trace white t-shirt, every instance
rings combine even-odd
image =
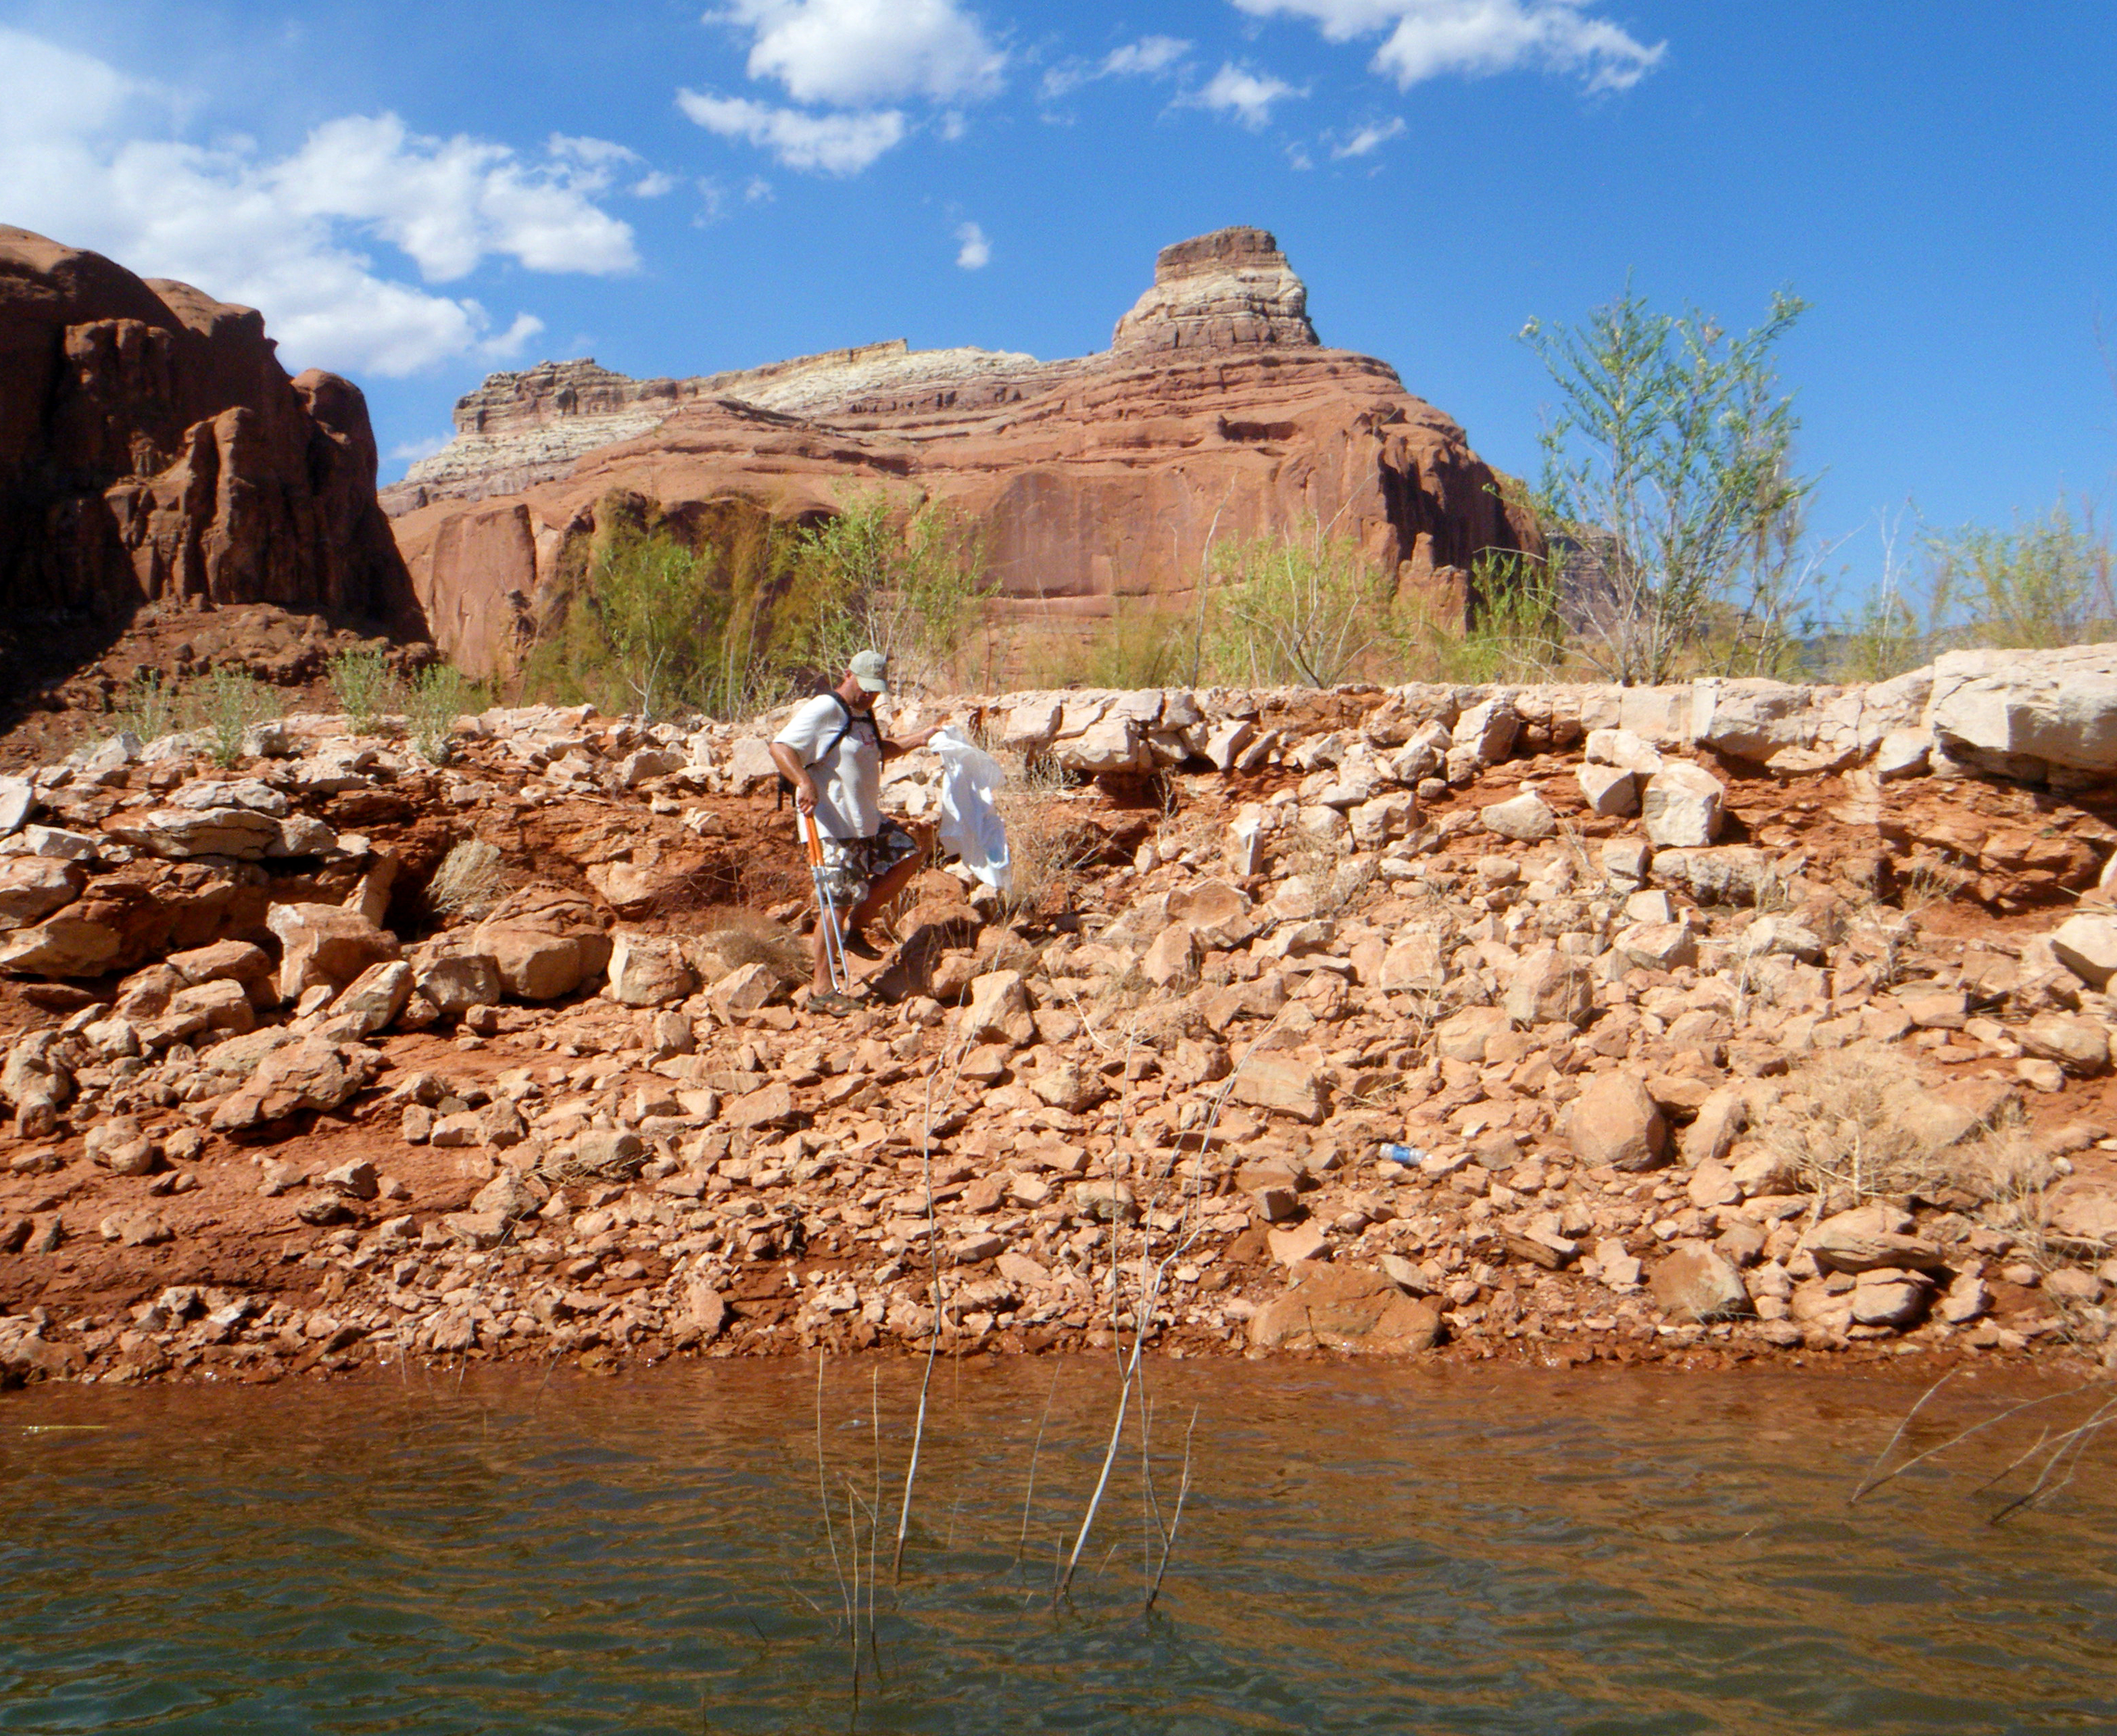
[[[790,746],[818,786],[816,819],[822,834],[837,839],[873,837],[879,832],[882,820],[879,796],[882,764],[879,731],[871,712],[856,712],[834,753],[825,752],[846,722],[845,706],[828,693],[817,695],[800,706],[774,741]]]

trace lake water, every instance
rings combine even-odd
[[[920,1365],[894,1360],[826,1365],[820,1430],[833,1530],[821,1517],[815,1364],[699,1364],[614,1379],[563,1375],[220,1391],[34,1389],[0,1398],[0,1732],[1020,1732],[1900,1733],[2117,1730],[2117,1434],[2090,1441],[2078,1475],[2048,1504],[1989,1525],[2005,1492],[1976,1489],[2036,1436],[2080,1421],[2087,1400],[2065,1399],[1993,1429],[1847,1510],[1845,1498],[1921,1387],[1832,1376],[1550,1374],[1292,1364],[1163,1364],[1151,1370],[1151,1452],[1160,1521],[1173,1517],[1193,1410],[1192,1478],[1157,1605],[1141,1607],[1160,1544],[1131,1426],[1068,1595],[1054,1600],[1054,1549],[1070,1548],[1108,1440],[1116,1378],[1108,1360],[939,1366],[901,1582],[888,1565]],[[1997,1388],[1959,1379],[1913,1425],[1916,1443],[1993,1412]],[[871,1542],[879,1440],[883,1534]]]

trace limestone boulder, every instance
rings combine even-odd
[[[474,943],[480,953],[491,960],[505,991],[521,1000],[535,1002],[554,1000],[579,990],[588,972],[579,942],[574,936],[542,929],[487,921],[477,929]]]
[[[1935,1292],[1934,1281],[1921,1272],[1885,1267],[1861,1272],[1851,1295],[1851,1318],[1853,1324],[1903,1329],[1916,1325],[1925,1315]]]
[[[2117,769],[2117,654],[2106,646],[2079,646],[2050,651],[1980,650],[1945,652],[1935,660],[1927,722],[1935,737],[1949,754],[1982,763],[2029,761],[2080,771],[2106,773]]]
[[[772,967],[754,961],[740,966],[716,980],[707,991],[709,1002],[726,1017],[757,1012],[778,997],[783,987],[780,977]]]
[[[332,1004],[330,1011],[333,1027],[348,1038],[362,1039],[385,1030],[404,1012],[413,990],[413,967],[399,960],[373,964],[350,983]]]
[[[1612,949],[1632,967],[1646,970],[1672,971],[1697,962],[1696,938],[1687,923],[1672,922],[1635,923],[1617,931],[1612,938]]]
[[[697,986],[697,980],[679,944],[674,940],[624,932],[615,936],[607,967],[608,977],[605,993],[624,1005],[658,1006],[684,999]]]
[[[0,838],[9,837],[21,829],[38,805],[35,787],[27,778],[16,777],[0,777]]]
[[[1288,1115],[1305,1124],[1313,1124],[1321,1120],[1328,1102],[1327,1090],[1312,1063],[1289,1054],[1253,1052],[1244,1058],[1234,1072],[1231,1093],[1237,1101]]]
[[[1538,795],[1529,790],[1506,801],[1485,806],[1479,812],[1479,822],[1486,831],[1520,843],[1534,843],[1553,836],[1557,829],[1557,816]]]
[[[1141,959],[1141,971],[1149,981],[1165,990],[1182,990],[1196,986],[1198,980],[1199,950],[1196,935],[1188,924],[1172,921],[1157,935]]]
[[[138,820],[114,823],[105,829],[110,835],[159,856],[179,861],[210,856],[256,861],[279,852],[284,835],[278,819],[248,807],[230,806],[201,810],[166,809],[154,810]]]
[[[331,1110],[340,1106],[371,1082],[381,1063],[376,1051],[318,1036],[274,1050],[261,1060],[247,1084],[223,1100],[212,1115],[211,1125],[218,1133],[240,1133],[265,1128],[305,1112]]]
[[[1169,895],[1167,911],[1171,920],[1185,924],[1204,945],[1225,949],[1239,946],[1250,939],[1258,926],[1248,898],[1238,889],[1224,881],[1207,880],[1179,889]]]
[[[1909,1215],[1893,1207],[1876,1203],[1841,1212],[1823,1220],[1804,1235],[1801,1244],[1820,1270],[1855,1274],[1884,1267],[1922,1270],[1939,1269],[1944,1263],[1943,1252],[1935,1243],[1913,1235]]]
[[[495,1005],[505,990],[497,962],[487,953],[458,949],[454,943],[445,940],[426,944],[415,950],[411,958],[413,988],[445,1018],[458,1018],[474,1005]]]
[[[2109,1028],[2093,1018],[2052,1013],[2034,1017],[2013,1034],[2028,1055],[2057,1062],[2067,1073],[2078,1077],[2090,1077],[2106,1072],[2111,1064]]]
[[[575,893],[549,885],[533,885],[512,892],[472,931],[468,949],[492,958],[506,992],[521,1000],[546,1002],[572,993],[606,968],[614,944],[592,903]]]
[[[1635,771],[1590,762],[1581,766],[1576,774],[1582,795],[1590,811],[1602,818],[1628,818],[1640,811],[1640,774]]]
[[[1650,871],[1655,881],[1686,891],[1700,906],[1755,906],[1764,893],[1780,883],[1781,864],[1771,853],[1752,846],[1737,845],[1704,848],[1658,849],[1652,854]]]
[[[1584,746],[1584,758],[1588,764],[1647,778],[1659,773],[1665,763],[1663,755],[1653,745],[1633,731],[1621,727],[1603,727],[1589,731]]]
[[[1496,1007],[1466,1008],[1442,1019],[1435,1028],[1435,1052],[1439,1058],[1483,1064],[1489,1043],[1511,1028],[1512,1020],[1506,1009]]]
[[[228,940],[170,953],[164,963],[188,985],[196,986],[214,981],[234,981],[245,986],[255,998],[265,992],[274,973],[271,958],[262,948],[251,942]]]
[[[96,977],[119,966],[127,949],[126,935],[118,926],[76,905],[0,940],[0,971],[52,978]]]
[[[1456,781],[1457,755],[1465,769],[1470,772],[1499,764],[1510,755],[1521,725],[1510,695],[1500,694],[1466,708],[1457,718],[1450,733],[1450,782]]]
[[[1725,791],[1720,782],[1702,767],[1689,761],[1673,761],[1647,780],[1641,799],[1641,819],[1648,839],[1658,848],[1693,848],[1710,846],[1717,841],[1723,824]]]
[[[208,1030],[242,1035],[256,1028],[256,1009],[242,984],[223,977],[182,989],[172,995],[163,1010],[140,1027],[140,1039],[150,1047],[159,1048],[174,1041],[192,1040]]]
[[[2072,916],[2050,936],[2050,944],[2059,962],[2092,989],[2105,990],[2117,972],[2117,917],[2084,913]]]

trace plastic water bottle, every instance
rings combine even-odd
[[[1425,1161],[1427,1154],[1420,1148],[1409,1144],[1386,1143],[1380,1148],[1381,1161],[1409,1167],[1416,1167]]]

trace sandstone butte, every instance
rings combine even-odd
[[[142,279],[104,257],[0,224],[0,677],[2,688],[62,658],[92,657],[142,614],[262,603],[379,621],[416,635],[422,631],[402,561],[376,497],[376,452],[362,394],[345,379],[314,369],[289,379],[256,311],[220,303],[182,283]]]
[[[855,1016],[810,1013],[791,992],[806,898],[761,747],[777,721],[680,725],[542,707],[459,718],[445,764],[332,717],[290,717],[222,767],[191,736],[100,741],[0,787],[0,1380],[268,1380],[496,1359],[608,1367],[671,1357],[939,1346],[951,1355],[1089,1349],[1143,1328],[1165,1355],[1313,1352],[1557,1363],[2020,1364],[2090,1379],[2117,1365],[2117,652],[1967,653],[1864,689],[1709,681],[1666,688],[1445,687],[962,695],[925,709],[1077,776],[1012,810],[1018,854],[1062,841],[1078,870],[1010,905],[947,867],[926,873]],[[939,769],[922,753],[892,762],[884,802],[913,824],[935,814]]]
[[[1499,501],[1497,478],[1448,417],[1409,393],[1385,362],[1320,344],[1307,312],[1307,292],[1266,231],[1233,227],[1163,249],[1151,286],[1118,323],[1109,351],[1060,362],[971,348],[914,352],[894,341],[695,379],[634,381],[582,360],[494,375],[457,405],[454,441],[383,494],[436,644],[479,672],[508,667],[528,635],[568,544],[593,530],[598,502],[618,490],[647,497],[677,516],[706,503],[741,500],[783,519],[834,511],[849,489],[880,485],[957,508],[981,524],[1006,612],[1052,623],[1107,612],[1117,597],[1190,591],[1211,539],[1289,528],[1310,514],[1356,541],[1372,562],[1445,606],[1460,603],[1464,570],[1483,548],[1522,547],[1529,533]]]

